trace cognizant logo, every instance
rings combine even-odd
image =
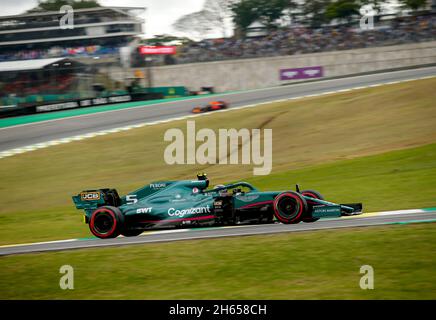
[[[208,204],[206,207],[189,208],[187,209],[178,210],[174,208],[170,208],[168,211],[168,215],[171,216],[177,216],[182,217],[186,215],[197,214],[210,213],[210,208]]]

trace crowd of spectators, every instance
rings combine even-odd
[[[73,75],[69,74],[62,74],[54,75],[48,80],[46,79],[38,80],[35,74],[24,73],[19,75],[14,79],[4,83],[0,82],[0,97],[19,94],[21,96],[41,94],[60,94],[68,92],[73,83],[75,79]]]
[[[90,46],[64,47],[56,46],[46,49],[40,49],[22,50],[0,53],[0,61],[26,60],[33,59],[51,58],[62,57],[97,57],[95,56],[103,57],[109,55],[115,55],[119,53],[119,46],[114,46],[88,45]]]
[[[436,31],[434,27],[436,20],[436,14],[404,17],[376,22],[374,30],[361,30],[357,21],[354,26],[329,26],[316,29],[299,26],[290,26],[267,32],[266,36],[256,37],[208,39],[197,42],[192,41],[178,48],[176,56],[169,57],[169,62],[164,59],[160,63],[156,59],[155,64],[179,64],[234,59],[278,56],[372,47],[436,40]],[[22,60],[61,57],[101,57],[118,55],[120,48],[124,43],[107,45],[87,45],[66,47],[56,46],[46,49],[21,50],[8,52],[0,52],[0,61]]]
[[[362,30],[358,27],[340,26],[325,27],[318,29],[290,26],[273,31],[262,37],[236,39],[232,38],[220,39],[212,39],[189,43],[178,49],[178,54],[175,58],[176,63],[189,63],[232,59],[265,57],[331,51],[400,44],[436,40],[436,31],[434,27],[436,20],[436,15],[427,15],[425,16],[418,16],[398,18],[385,22],[376,23],[374,30]]]

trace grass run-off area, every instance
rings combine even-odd
[[[433,78],[298,100],[274,103],[260,107],[206,115],[195,119],[197,128],[269,128],[273,130],[273,170],[269,176],[253,176],[253,165],[167,165],[164,160],[164,150],[170,144],[163,139],[166,129],[179,127],[186,131],[186,120],[145,127],[48,148],[0,159],[0,223],[2,227],[0,244],[6,244],[85,237],[90,235],[86,225],[81,222],[81,214],[73,206],[71,196],[85,189],[116,187],[121,195],[152,181],[194,178],[197,171],[206,171],[213,184],[242,180],[253,182],[263,190],[285,190],[300,182],[303,188],[317,189],[333,202],[363,201],[366,211],[431,207],[436,205],[436,144],[436,128],[435,123],[436,79]]]
[[[436,222],[408,225],[402,225],[267,235],[142,245],[103,249],[88,249],[72,251],[12,256],[0,258],[0,299],[436,299],[436,282],[434,244],[436,240]],[[74,290],[61,290],[59,286],[60,275],[59,270],[62,265],[71,265],[74,269]],[[362,275],[359,268],[364,265],[370,265],[374,271],[374,290],[362,290],[359,285]]]

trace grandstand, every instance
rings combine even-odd
[[[17,67],[14,62],[0,62],[0,81],[5,83],[1,91],[0,96],[7,95],[16,95],[17,93],[26,94],[64,92],[71,86],[73,78],[73,74],[80,69],[81,64],[71,60],[62,58],[53,58],[49,59],[41,59],[24,61]],[[60,68],[61,72],[58,71]]]
[[[92,86],[92,70],[89,66],[67,58],[50,58],[46,59],[25,60],[18,64],[14,61],[8,61],[0,62],[0,105],[18,105],[25,106],[46,101],[56,101],[77,98],[81,96],[89,96],[93,93],[89,90]]]
[[[126,89],[124,83],[111,79],[107,71],[113,65],[118,66],[127,59],[131,51],[136,48],[142,31],[143,19],[138,17],[138,13],[145,11],[145,7],[97,7],[91,8],[74,10],[74,28],[65,30],[60,27],[60,22],[65,13],[53,12],[30,12],[18,15],[0,17],[0,107],[14,105],[20,107],[44,103],[96,97],[102,94],[112,95],[121,90]],[[101,89],[96,91],[96,85]]]
[[[354,49],[404,44],[431,41],[436,40],[436,12],[426,11],[415,15],[403,16],[381,16],[375,17],[375,29],[362,31],[357,20],[353,25],[326,25],[320,28],[315,28],[299,25],[291,25],[272,30],[267,35],[259,34],[255,36],[237,37],[217,39],[207,39],[197,42],[192,41],[178,48],[178,54],[175,58],[175,64],[190,63],[237,59],[269,57]]]
[[[114,56],[118,55],[121,47],[133,45],[135,38],[142,33],[143,20],[138,17],[134,12],[146,10],[142,7],[95,7],[97,8],[79,9],[74,10],[74,29],[60,29],[60,21],[65,13],[53,12],[36,12],[17,15],[0,17],[0,61],[35,59],[59,57],[79,57]]]

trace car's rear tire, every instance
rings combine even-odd
[[[304,190],[300,192],[303,196],[306,196],[317,199],[324,200],[324,197],[318,192],[314,190]],[[314,205],[316,205],[316,203],[312,201],[308,200],[306,200],[306,201],[308,205],[308,209],[309,209],[307,213],[310,215],[311,215],[313,208]],[[311,216],[307,216],[303,218],[302,221],[308,223],[317,221],[320,218],[314,218]]]
[[[131,229],[129,230],[125,230],[121,232],[122,235],[126,237],[132,237],[137,236],[143,233],[145,231],[141,229]]]
[[[109,206],[104,206],[95,210],[92,214],[89,223],[89,227],[92,234],[97,237],[102,239],[113,238],[117,237],[120,233],[123,227],[124,221],[124,217],[119,209],[115,207]]]
[[[307,212],[308,208],[306,201],[299,193],[290,191],[279,194],[275,199],[273,204],[274,212],[275,217],[281,222],[285,224],[295,224],[300,222],[302,218]]]

